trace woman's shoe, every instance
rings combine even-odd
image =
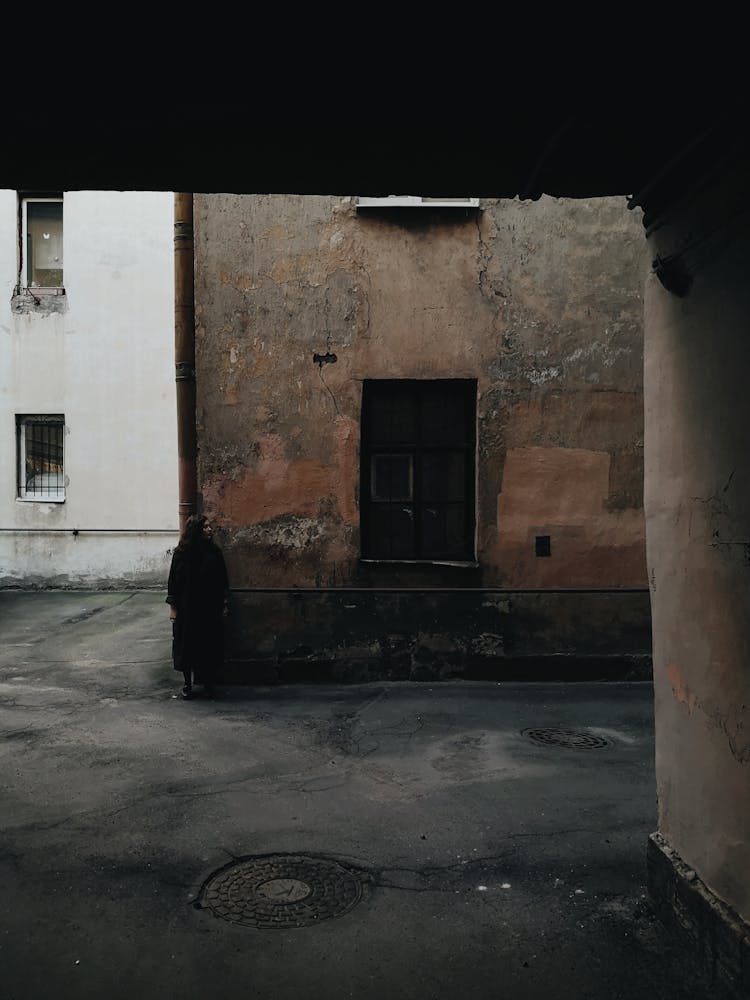
[[[184,685],[181,691],[181,698],[188,700],[192,699],[192,689],[190,685]]]

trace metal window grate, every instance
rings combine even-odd
[[[363,384],[361,439],[361,533],[363,558],[372,560],[419,561],[461,561],[474,559],[475,496],[474,491],[477,383],[472,379],[449,379],[365,380]]]
[[[33,498],[44,499],[61,499],[64,495],[64,417],[60,415],[18,417],[19,469],[19,496],[25,499]]]

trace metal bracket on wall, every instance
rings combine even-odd
[[[324,364],[329,364],[337,362],[337,354],[329,352],[323,355],[316,353],[313,354],[313,363],[318,364],[321,369]]]

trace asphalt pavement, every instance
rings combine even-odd
[[[719,1000],[698,963],[655,919],[646,888],[646,838],[656,829],[652,689],[650,683],[505,683],[461,681],[357,684],[230,685],[219,689],[214,699],[183,700],[170,657],[171,634],[163,592],[1,591],[0,596],[0,995],[1,999],[192,1000],[211,998],[407,1000]]]

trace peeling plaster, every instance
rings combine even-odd
[[[237,530],[231,537],[227,549],[259,544],[287,549],[303,549],[321,539],[325,534],[323,526],[317,518],[303,518],[287,515],[279,518],[246,528]]]
[[[334,461],[329,463],[309,458],[291,461],[285,455],[285,440],[278,434],[266,435],[258,441],[259,456],[255,469],[235,470],[236,478],[229,479],[223,472],[213,476],[203,484],[202,490],[205,509],[221,526],[256,524],[266,522],[284,514],[306,517],[319,515],[322,503],[329,499],[347,524],[358,524],[358,513],[354,494],[351,487],[357,459],[358,429],[348,418],[338,416],[333,419]]]
[[[550,367],[542,369],[532,369],[527,372],[527,377],[534,385],[541,385],[548,381],[559,377],[560,373],[560,369],[556,367]]]

